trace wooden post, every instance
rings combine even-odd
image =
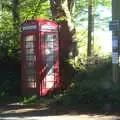
[[[92,33],[93,29],[92,20],[92,3],[93,1],[92,0],[88,0],[88,39],[87,52],[87,56],[90,57],[92,56]]]
[[[112,47],[113,45],[112,50],[112,62],[113,66],[112,64],[113,78],[113,82],[116,83],[118,82],[118,71],[119,57],[119,45],[116,45],[116,49],[115,46],[115,41],[118,41],[117,44],[119,44],[119,37],[120,38],[119,34],[120,30],[117,26],[119,26],[119,23],[118,24],[114,29],[115,29],[117,30],[112,30]],[[119,13],[120,9],[120,0],[112,0],[112,20],[114,25],[115,22],[113,21],[118,20],[119,21],[120,19],[120,11]]]

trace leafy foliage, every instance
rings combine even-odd
[[[106,24],[105,25],[102,23],[105,23],[111,18],[107,17],[101,17],[101,11],[97,10],[100,8],[104,9],[102,10],[106,9],[109,9],[110,11],[111,5],[111,0],[105,0],[107,1],[99,0],[93,0],[92,9],[92,13],[94,17],[95,27],[95,28],[99,29],[97,28],[102,28],[102,29],[104,28]],[[81,25],[80,26],[84,27],[85,22],[87,25],[88,15],[88,1],[86,0],[77,0],[75,3],[75,8],[73,10],[73,14],[72,14],[74,19],[73,20],[75,25],[77,26]],[[102,24],[102,26],[99,25]]]
[[[20,24],[24,21],[28,19],[38,18],[40,17],[45,18],[49,18],[53,19],[51,8],[52,7],[49,2],[50,1],[44,0],[26,0],[28,1],[23,0],[19,0],[17,6],[13,5],[14,0],[1,0],[0,5],[1,6],[0,13],[0,72],[1,70],[0,79],[0,96],[10,95],[14,95],[19,94],[20,80]],[[82,32],[78,32],[77,36],[78,42],[79,40],[78,46],[81,50],[82,46],[83,48],[82,52],[85,56],[87,40],[86,42],[87,34],[87,29],[82,27],[83,23],[87,21],[87,0],[76,0],[76,5],[71,7],[70,11],[72,19],[72,21],[75,25],[76,27],[80,26],[80,31]],[[104,1],[100,0],[96,0],[96,10],[98,6],[102,6],[105,5],[109,7],[110,7],[110,0],[106,0]],[[79,68],[75,63],[75,67],[77,66],[77,69],[83,69],[84,67],[79,64]],[[65,18],[63,15],[60,20],[64,20]],[[96,13],[96,17],[100,18],[98,13]],[[69,5],[70,6],[73,4]],[[17,10],[17,15],[16,13]]]
[[[117,107],[118,104],[119,106],[120,98],[120,94],[119,96],[120,88],[118,85],[114,85],[112,81],[112,79],[111,72],[112,74],[111,67],[111,59],[108,60],[103,63],[105,64],[91,65],[86,66],[86,70],[82,71],[81,72],[81,68],[74,78],[70,86],[67,91],[57,96],[54,97],[60,99],[57,99],[57,104],[63,105],[69,107],[85,105],[87,105],[88,108],[89,104],[93,109],[93,107],[97,109],[104,109],[104,107],[108,104],[113,107]]]
[[[44,17],[45,18],[49,18],[51,15],[50,6],[48,1],[34,0],[29,0],[27,1],[23,1],[20,3],[20,7],[22,7],[21,12],[20,10],[21,16],[21,20],[24,21],[28,19],[37,18]]]
[[[20,101],[25,104],[32,103],[36,102],[37,98],[37,97],[38,96],[34,95],[30,97],[24,97],[23,100]]]
[[[20,73],[20,64],[18,60],[16,60],[16,58],[3,57],[2,61],[1,59],[0,62],[0,69],[1,67],[0,71],[1,75],[0,73],[0,97],[9,96],[19,96],[20,92],[20,77],[21,79],[20,75],[21,71]]]

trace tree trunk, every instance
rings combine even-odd
[[[18,30],[18,28],[20,24],[20,19],[19,15],[20,17],[19,12],[19,0],[12,0],[12,7],[13,5],[12,10],[13,20],[13,24],[14,28]]]
[[[70,83],[70,79],[71,79],[73,75],[73,71],[72,67],[67,64],[66,63],[65,61],[70,57],[72,56],[73,58],[76,54],[76,43],[75,39],[76,41],[75,32],[76,34],[75,29],[72,21],[72,17],[71,14],[72,8],[74,5],[74,0],[50,0],[51,7],[53,18],[59,19],[58,25],[59,23],[60,27],[59,33],[60,45],[60,64],[62,75],[63,78],[62,78],[65,82],[67,79]]]
[[[14,33],[14,52],[18,52],[16,50],[16,48],[19,48],[19,41],[20,43],[19,39],[20,25],[20,17],[19,4],[20,1],[18,0],[12,0],[12,11],[13,23],[13,27],[14,31],[13,29]]]
[[[65,60],[66,59],[70,56],[68,55],[75,56],[75,41],[76,43],[75,39],[76,41],[75,32],[76,34],[75,30],[72,20],[71,12],[74,5],[74,0],[69,0],[69,3],[68,0],[50,0],[52,13],[53,17],[56,18],[60,19],[58,23],[59,23],[60,27],[60,37],[59,35],[60,39],[61,55],[62,57],[61,58]],[[61,20],[62,19],[64,20]]]
[[[88,0],[88,38],[87,51],[87,56],[90,61],[91,62],[93,62],[89,59],[92,57],[93,57],[93,56],[94,52],[93,54],[94,50],[93,52],[94,46],[94,41],[92,32],[94,32],[94,21],[93,8],[93,0]]]

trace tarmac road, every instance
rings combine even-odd
[[[76,110],[68,111],[64,110],[66,109],[55,110],[57,109],[49,109],[48,107],[32,106],[31,106],[15,105],[17,104],[13,105],[5,105],[0,106],[0,120],[120,120],[120,116],[116,115],[110,115],[100,114],[100,115],[93,113],[95,114],[87,113],[80,113],[80,114],[75,111]]]
[[[119,118],[111,116],[95,116],[81,115],[73,115],[75,116],[67,115],[53,116],[45,116],[47,117],[43,116],[45,117],[41,116],[34,117],[36,116],[31,117],[33,116],[29,117],[23,116],[22,117],[18,116],[15,117],[14,115],[14,117],[10,116],[6,116],[8,115],[0,117],[0,120],[120,120]]]

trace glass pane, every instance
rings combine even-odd
[[[49,48],[53,48],[53,44],[54,46],[53,42],[47,42],[47,47]]]
[[[28,73],[33,74],[36,72],[32,69],[28,69]]]
[[[27,55],[26,58],[27,61],[34,61],[34,56],[32,55]]]
[[[54,57],[52,53],[51,55],[47,56],[46,59],[46,63],[53,62],[54,61]]]
[[[48,48],[46,48],[45,51],[45,55],[55,54],[54,53],[54,49]]]
[[[50,88],[54,87],[54,82],[47,82],[46,84],[46,88]]]
[[[33,41],[31,42],[26,42],[26,48],[30,48],[33,49],[34,47],[34,42]]]
[[[25,49],[26,47],[25,53],[26,57],[25,55],[26,59],[25,57],[26,61],[26,75],[27,79],[26,77],[27,85],[27,86],[31,88],[35,88],[36,86],[35,80],[36,82],[35,77],[35,67],[34,69],[35,65],[35,59],[36,61],[35,53],[35,49],[34,51],[35,47],[35,36],[33,35],[29,35],[27,36],[26,36],[24,40],[25,40]]]
[[[54,72],[54,66],[52,66],[49,70],[47,74],[48,75],[55,73]]]
[[[34,49],[26,49],[26,54],[34,54]]]
[[[28,81],[34,81],[34,76],[28,76]]]
[[[56,39],[56,35],[50,34],[46,34],[45,37],[45,41],[55,41]]]
[[[31,68],[31,70],[34,66],[34,62],[28,62],[28,68]]]
[[[34,36],[32,35],[29,35],[28,37],[27,35],[25,41],[29,42],[27,41],[32,42],[34,40]]]
[[[35,74],[35,73],[34,69],[28,69],[28,76],[34,76]]]
[[[28,82],[27,83],[27,87],[32,88],[36,88],[36,82],[30,82],[32,81]]]
[[[50,74],[52,75],[47,75],[46,77],[46,81],[54,81],[54,74]]]

